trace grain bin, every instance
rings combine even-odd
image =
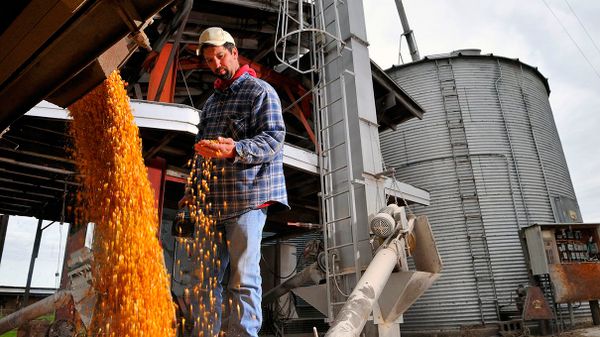
[[[517,230],[534,223],[582,222],[566,162],[548,99],[549,91],[548,82],[538,70],[517,60],[491,55],[481,55],[478,50],[466,50],[427,57],[420,61],[391,68],[386,72],[427,111],[423,120],[411,120],[381,134],[381,149],[386,166],[396,168],[396,179],[428,190],[431,194],[431,205],[414,209],[429,216],[444,264],[443,276],[405,315],[404,331],[428,329],[453,329],[472,324],[483,324],[498,321],[502,308],[511,305],[517,285],[529,283],[525,258]]]

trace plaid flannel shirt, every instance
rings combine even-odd
[[[283,170],[283,149],[285,130],[280,101],[274,89],[266,82],[244,73],[224,91],[215,90],[206,102],[200,116],[199,130],[196,140],[205,139],[215,139],[220,136],[232,138],[236,143],[235,149],[237,153],[234,159],[213,159],[214,169],[213,174],[218,178],[209,182],[208,202],[212,203],[210,213],[218,219],[224,219],[236,216],[267,202],[273,202],[275,206],[289,208]]]

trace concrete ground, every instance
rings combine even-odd
[[[560,334],[560,337],[600,337],[600,326],[591,326],[593,327],[580,328],[568,331],[566,331]]]

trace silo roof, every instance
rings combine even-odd
[[[470,58],[487,58],[498,59],[510,62],[519,63],[529,69],[540,77],[546,89],[548,95],[551,93],[550,89],[548,79],[540,72],[538,68],[523,62],[518,58],[511,58],[492,54],[494,53],[481,54],[479,49],[465,49],[461,50],[457,50],[449,53],[445,53],[428,55],[418,61],[408,63],[400,65],[395,65],[390,68],[385,70],[386,73],[409,66],[420,63],[428,62],[432,60],[454,58],[463,58],[461,59]]]

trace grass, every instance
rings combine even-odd
[[[1,335],[0,336],[1,337],[16,337],[17,335],[17,331],[15,328],[14,330],[7,332]]]

